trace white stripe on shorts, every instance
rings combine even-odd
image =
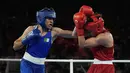
[[[113,64],[112,60],[110,60],[102,61],[95,58],[93,64]]]
[[[31,62],[35,64],[44,65],[44,62],[45,58],[39,58],[31,56],[28,52],[25,52],[23,58],[24,59]]]

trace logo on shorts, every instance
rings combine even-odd
[[[51,40],[48,38],[44,38],[44,42],[49,42]]]

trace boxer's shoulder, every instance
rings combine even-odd
[[[51,33],[52,33],[52,37],[56,36],[57,32],[57,28],[59,27],[53,27]]]

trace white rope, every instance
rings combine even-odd
[[[94,62],[94,60],[85,60],[73,59],[47,59],[44,61],[49,62]],[[130,60],[113,60],[113,62],[120,63],[130,63]],[[0,61],[21,61],[21,59],[10,59],[0,58]]]
[[[120,63],[130,63],[130,60],[113,60],[113,62]]]
[[[73,62],[94,62],[94,60],[85,60],[71,59],[45,59],[45,62],[69,62],[70,64],[70,73],[73,73]],[[0,61],[8,61],[6,62],[12,61],[16,62],[17,61],[18,62],[22,60],[20,59],[4,59],[0,58]],[[130,63],[130,60],[113,60],[113,62],[115,62],[118,63],[116,62],[121,63]]]
[[[16,62],[17,61],[21,61],[21,59],[7,59],[3,58],[5,59],[0,58],[0,61],[12,61]]]

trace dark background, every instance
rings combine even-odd
[[[129,20],[130,22],[130,17],[129,12],[130,14],[129,8],[130,10],[130,2],[129,4],[128,0],[25,0],[2,0],[0,3],[0,57],[3,58],[21,58],[25,49],[20,50],[18,51],[14,51],[12,47],[13,45],[14,40],[16,40],[23,32],[28,26],[35,22],[36,11],[40,10],[45,7],[53,7],[55,10],[57,15],[56,22],[54,26],[57,26],[63,29],[66,29],[73,30],[74,26],[73,19],[73,14],[77,12],[82,5],[88,5],[92,7],[94,11],[102,14],[105,21],[105,27],[109,29],[113,35],[115,43],[114,48],[115,46],[115,53],[114,55],[115,59],[130,59],[130,50],[129,45],[130,41],[130,25]],[[67,39],[59,37],[54,43],[51,50],[49,55],[48,58],[73,58],[80,58],[91,59],[92,57],[91,53],[90,51],[85,53],[84,51],[80,49],[80,51],[78,50],[77,41],[76,39]],[[118,70],[123,72],[121,73],[130,73],[129,64],[115,64],[117,72]],[[0,66],[1,71],[5,71],[5,68],[2,67],[6,67],[6,63],[2,63],[1,68]],[[75,49],[76,47],[76,51]]]
[[[57,14],[56,24],[53,26],[57,26],[62,28],[65,29],[73,30],[74,25],[73,20],[73,14],[77,12],[82,5],[88,5],[92,7],[94,11],[102,14],[105,21],[105,27],[109,29],[113,35],[113,36],[115,40],[115,46],[117,45],[121,53],[121,59],[128,59],[130,55],[129,52],[129,38],[130,40],[129,32],[130,28],[129,21],[129,2],[125,0],[118,1],[118,0],[78,0],[39,0],[41,1],[33,0],[5,0],[1,2],[0,3],[0,45],[1,51],[0,55],[2,56],[6,56],[10,55],[10,49],[8,49],[9,45],[10,47],[13,45],[13,41],[19,37],[27,26],[31,25],[31,23],[35,22],[35,18],[36,12],[37,11],[45,7],[53,7],[55,10]],[[9,52],[6,51],[9,50]]]

